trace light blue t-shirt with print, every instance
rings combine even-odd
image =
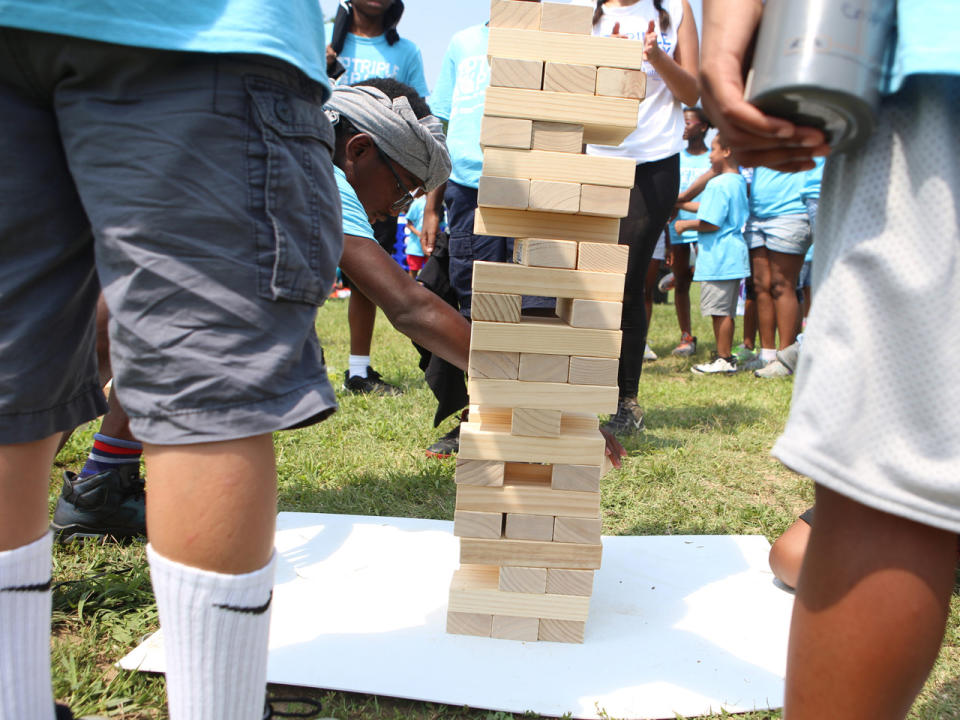
[[[696,179],[710,168],[709,151],[699,155],[691,155],[685,147],[680,154],[680,188],[681,192],[685,191]],[[697,242],[699,234],[695,231],[686,231],[679,237],[674,228],[674,223],[669,223],[670,243],[673,244]],[[678,210],[677,220],[687,220],[696,218],[696,213],[685,210]]]
[[[347,179],[345,174],[341,168],[334,166],[334,173],[341,200],[343,233],[345,235],[367,238],[376,243],[373,229],[370,223],[366,212],[354,189]]]
[[[806,172],[790,173],[779,172],[765,167],[755,167],[753,177],[750,198],[750,214],[758,218],[768,218],[780,216],[806,213],[806,207],[801,197],[801,191],[806,180]]]
[[[444,57],[436,86],[429,100],[433,114],[448,121],[447,146],[452,162],[451,180],[467,187],[478,188],[483,158],[479,142],[485,97],[490,77],[487,55],[488,39],[488,28],[484,25],[477,25],[456,33],[451,40]]]
[[[738,173],[723,173],[708,182],[704,191],[700,196],[700,205],[696,218],[718,227],[717,231],[710,233],[698,233],[698,252],[694,280],[699,281],[730,280],[750,277],[749,250],[741,230],[749,214],[746,180]]]
[[[892,67],[885,84],[885,92],[892,93],[900,89],[903,81],[907,76],[917,74],[960,74],[960,8],[955,0],[899,0],[896,13],[897,35]]]
[[[336,81],[337,84],[350,85],[375,77],[393,78],[414,88],[421,96],[426,97],[429,93],[425,78],[421,51],[415,43],[403,37],[390,46],[385,35],[370,38],[362,37],[347,32],[343,48],[337,58],[346,70]],[[327,27],[327,35],[332,34],[332,22]]]
[[[426,198],[425,196],[421,196],[412,203],[405,215],[407,223],[411,224],[418,232],[422,229]],[[405,251],[407,255],[420,256],[424,256],[424,254],[420,240],[418,236],[407,228],[405,234]]]
[[[815,168],[804,172],[805,177],[800,191],[802,200],[819,198],[825,162],[825,158],[818,157],[814,158]]]
[[[135,0],[0,0],[0,25],[130,46],[168,50],[213,53],[246,53],[272,56],[292,64],[329,89],[326,72],[325,41],[322,12],[318,0],[228,0]]]

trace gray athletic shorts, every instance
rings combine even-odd
[[[806,213],[790,215],[784,215],[767,218],[750,217],[747,222],[743,234],[751,250],[763,247],[773,251],[786,254],[801,255],[805,254],[811,242],[810,223]]]
[[[817,223],[817,251],[813,271],[813,303],[795,376],[792,405],[787,427],[772,452],[789,467],[861,504],[953,532],[960,532],[960,350],[960,162],[960,142],[955,125],[960,112],[960,77],[911,76],[899,93],[883,100],[875,133],[863,149],[827,160]],[[899,348],[933,348],[937,351],[924,359]]]
[[[138,439],[157,444],[182,444],[237,439],[320,420],[336,407],[314,326],[316,308],[328,295],[342,248],[340,201],[332,171],[333,130],[321,110],[322,87],[288,64],[260,56],[221,56],[132,48],[6,28],[0,35],[0,298],[0,444],[37,440],[89,420],[105,410],[95,362],[95,305],[101,286],[110,310],[111,357],[116,389]]]
[[[701,281],[700,298],[700,305],[701,315],[705,317],[718,316],[734,316],[736,312],[741,279],[731,280]]]

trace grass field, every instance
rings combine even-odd
[[[603,532],[609,535],[682,534],[762,534],[772,541],[813,501],[812,484],[774,462],[768,453],[786,419],[792,386],[791,380],[760,380],[745,374],[732,377],[695,377],[689,371],[690,361],[669,357],[678,335],[672,306],[657,305],[654,314],[650,343],[662,359],[645,366],[639,395],[646,410],[647,432],[626,444],[629,455],[622,469],[606,475],[602,488]],[[341,397],[341,410],[319,426],[276,436],[280,510],[453,519],[454,506],[453,459],[440,461],[425,457],[423,449],[454,424],[449,419],[438,429],[431,428],[435,403],[417,368],[417,356],[410,343],[379,316],[374,346],[374,364],[387,380],[401,385],[406,393],[398,398]],[[55,549],[53,673],[56,697],[80,714],[94,713],[127,720],[166,718],[162,678],[115,669],[112,664],[158,627],[142,544],[123,546],[78,543]],[[274,688],[278,695],[308,694],[323,701],[325,714],[342,719],[378,718],[506,720],[507,714],[353,694]],[[955,593],[944,647],[930,679],[909,717],[916,719],[960,718],[960,597]],[[319,312],[318,327],[335,387],[340,388],[348,353],[346,301],[332,301]],[[51,510],[59,489],[59,470],[80,468],[94,432],[91,425],[76,433],[59,457],[51,489]],[[713,334],[696,312],[695,334],[702,340],[696,360],[708,359]],[[781,717],[780,713],[757,712],[739,716],[752,720]]]

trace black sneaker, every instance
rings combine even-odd
[[[399,388],[382,381],[380,374],[368,366],[367,369],[367,377],[363,378],[356,376],[349,376],[349,370],[344,371],[344,389],[357,394],[374,394],[384,396],[398,396],[403,394]]]
[[[426,449],[426,453],[427,457],[444,458],[449,457],[457,453],[459,449],[460,423]]]
[[[144,482],[140,475],[139,462],[126,464],[83,478],[69,471],[65,472],[61,494],[57,502],[51,527],[60,543],[80,538],[101,538],[108,536],[118,540],[145,536],[145,505]]]
[[[104,717],[100,716],[86,716],[76,719],[69,707],[58,703],[55,706],[55,716],[56,720],[108,720]]]
[[[615,435],[631,435],[644,430],[644,417],[643,412],[634,398],[620,398],[617,411],[602,427]]]

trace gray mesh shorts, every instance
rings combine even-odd
[[[342,246],[340,202],[332,171],[333,131],[321,110],[323,88],[290,65],[264,57],[164,52],[0,28],[0,277],[0,444],[34,441],[91,419],[104,410],[94,355],[94,307],[101,287],[110,311],[111,358],[118,397],[138,438],[155,444],[181,444],[236,439],[317,421],[336,408],[314,327],[316,309],[331,289]]]

